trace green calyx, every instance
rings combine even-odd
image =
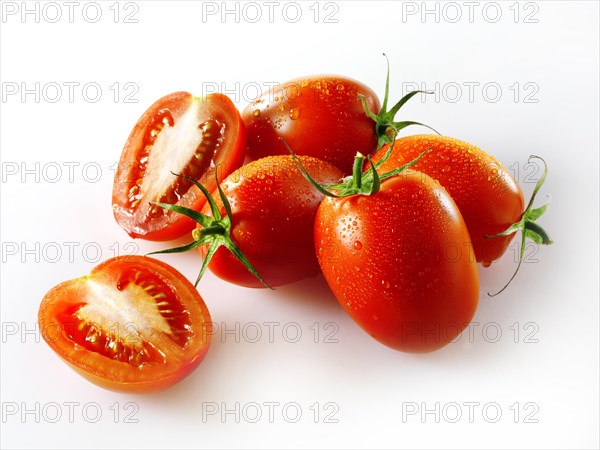
[[[504,231],[500,233],[492,235],[486,235],[485,238],[491,238],[511,235],[517,231],[521,231],[521,243],[519,261],[515,271],[504,287],[494,294],[487,293],[490,297],[494,297],[505,290],[515,277],[519,270],[523,261],[524,257],[527,239],[530,239],[538,245],[551,245],[553,242],[545,230],[539,225],[535,221],[545,213],[548,207],[549,202],[537,208],[533,208],[534,201],[537,194],[546,180],[547,172],[547,165],[543,158],[532,154],[527,162],[531,163],[532,159],[540,159],[544,165],[544,170],[534,189],[529,202],[519,221],[513,224]]]
[[[380,174],[376,170],[387,161],[392,153],[394,145],[394,140],[380,161],[374,164],[369,156],[365,157],[359,151],[355,157],[353,167],[353,174],[342,179],[339,184],[329,185],[321,185],[311,177],[301,161],[284,140],[280,137],[279,139],[284,143],[292,157],[298,169],[307,181],[321,193],[328,197],[340,198],[355,195],[374,195],[380,190],[381,182],[388,178],[392,177],[399,174],[419,161],[424,155],[433,150],[427,149],[413,160],[408,163],[390,171]],[[366,172],[362,172],[365,158],[369,164],[370,170]]]
[[[389,61],[384,52],[387,63],[387,73],[384,99],[381,110],[379,114],[375,114],[369,109],[366,98],[363,94],[359,94],[358,97],[362,104],[365,114],[375,122],[375,129],[378,141],[377,146],[377,150],[387,143],[393,142],[400,130],[412,125],[418,125],[426,127],[439,134],[435,129],[423,123],[412,121],[394,121],[396,115],[400,108],[413,97],[418,94],[432,94],[433,92],[417,90],[410,92],[403,97],[388,111],[387,110],[389,95]]]
[[[154,252],[148,254],[181,253],[208,244],[208,250],[199,273],[195,282],[195,287],[199,283],[216,251],[222,246],[226,248],[255,276],[268,288],[273,289],[259,274],[231,237],[231,206],[220,185],[215,170],[215,178],[220,198],[226,211],[226,216],[222,215],[214,200],[206,188],[193,178],[184,175],[172,173],[173,175],[185,178],[192,182],[200,189],[207,200],[211,209],[212,217],[206,215],[195,210],[177,205],[157,202],[149,203],[180,214],[192,219],[203,227],[192,231],[193,242],[183,246]]]

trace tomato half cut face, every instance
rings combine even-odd
[[[129,391],[155,391],[171,386],[186,376],[201,362],[209,347],[211,335],[211,319],[207,308],[194,286],[172,267],[152,258],[137,256],[126,256],[111,259],[94,268],[89,275],[59,284],[46,294],[39,309],[39,322],[44,339],[59,356],[89,380],[109,389]]]
[[[210,189],[215,188],[214,171],[223,179],[242,164],[245,156],[245,127],[235,106],[227,97],[221,94],[212,94],[205,97],[195,97],[186,92],[178,92],[163,97],[151,106],[138,121],[125,144],[115,176],[113,191],[113,211],[118,224],[133,237],[161,241],[175,239],[192,230],[195,224],[186,217],[149,203],[154,202],[177,204],[198,210],[204,205],[205,199],[198,189],[190,189],[193,184],[187,178],[173,176],[173,173],[185,175],[199,181]]]

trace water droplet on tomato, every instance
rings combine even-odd
[[[254,111],[253,109],[253,115],[254,117],[258,117],[260,115],[260,111],[259,109],[255,109]]]
[[[358,250],[362,249],[362,243],[359,241],[355,241],[353,245],[354,249]]]
[[[486,268],[490,267],[491,265],[491,261],[482,261],[482,266]]]
[[[299,115],[299,110],[297,109],[291,109],[289,115],[292,120],[294,120],[298,119]]]
[[[384,289],[388,289],[390,287],[390,283],[386,280],[382,280],[382,282],[381,283],[384,288]]]

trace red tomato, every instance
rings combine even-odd
[[[381,174],[411,161],[427,149],[434,149],[417,162],[412,168],[420,171],[439,181],[452,197],[459,209],[468,228],[477,260],[487,266],[503,255],[514,234],[492,238],[483,237],[503,232],[511,225],[519,221],[524,211],[524,203],[523,192],[508,170],[493,157],[477,147],[456,139],[435,135],[414,135],[396,140],[391,155],[379,169]],[[387,143],[373,158],[373,162],[379,161],[390,147]]]
[[[479,292],[478,273],[468,233],[460,213],[452,199],[439,183],[424,174],[416,172],[404,172],[382,182],[380,190],[372,195],[354,195],[338,198],[325,197],[318,210],[315,225],[315,245],[319,262],[329,285],[339,302],[356,322],[369,334],[387,346],[406,352],[427,352],[439,349],[458,336],[471,320],[477,307]]]
[[[212,94],[202,98],[193,96],[186,92],[177,92],[161,98],[144,113],[132,131],[124,147],[116,174],[113,189],[113,211],[118,224],[133,237],[159,241],[175,239],[192,230],[195,224],[188,218],[148,203],[152,201],[177,204],[198,210],[203,206],[206,198],[196,189],[190,189],[193,184],[190,180],[174,176],[171,172],[186,175],[201,182],[211,189],[215,187],[214,177],[209,174],[217,168],[221,177],[225,177],[242,164],[245,156],[245,128],[237,109],[227,97],[221,94]]]
[[[332,75],[315,75],[292,80],[262,94],[260,98],[246,107],[242,115],[248,131],[247,144],[249,157],[254,160],[271,155],[288,155],[289,152],[279,137],[284,138],[296,155],[306,155],[316,157],[334,165],[347,174],[351,173],[354,155],[359,151],[365,154],[372,154],[378,145],[374,121],[366,115],[358,95],[364,95],[369,109],[377,115],[381,107],[378,97],[370,88],[359,82],[345,77]]]
[[[296,166],[291,156],[281,155],[261,159],[247,164],[230,175],[222,183],[221,187],[232,208],[230,236],[257,271],[271,287],[275,287],[294,282],[317,274],[319,269],[314,247],[314,221],[317,209],[323,197],[303,176]],[[217,276],[232,283],[253,288],[266,287],[226,248],[220,246],[207,267]],[[336,167],[315,158],[301,157],[301,161],[314,179],[321,183],[330,184],[338,182],[343,175]],[[218,195],[212,194],[222,214],[226,214],[225,209]],[[210,214],[209,205],[205,205],[203,213]],[[207,247],[202,247],[201,252],[206,255]]]
[[[83,376],[96,384],[110,389],[135,392],[155,391],[166,388],[180,381],[199,365],[208,350],[211,338],[210,329],[211,319],[207,308],[197,291],[178,271],[166,264],[152,258],[137,256],[111,258],[93,269],[89,275],[59,284],[46,294],[39,309],[39,322],[44,339],[57,354]]]

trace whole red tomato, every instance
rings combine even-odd
[[[295,155],[313,156],[335,165],[346,175],[352,172],[354,157],[357,152],[366,155],[371,155],[384,144],[394,139],[400,130],[412,125],[429,126],[413,121],[396,121],[395,116],[405,103],[418,93],[429,93],[421,90],[409,92],[388,110],[389,90],[389,61],[388,63],[384,98],[382,106],[377,96],[370,88],[355,80],[337,75],[316,75],[294,79],[263,93],[260,98],[253,102],[244,109],[242,116],[248,132],[247,140],[248,156],[252,159],[279,154],[288,155],[290,146]]]
[[[315,223],[315,246],[320,266],[329,285],[339,302],[355,321],[369,334],[382,343],[395,349],[408,352],[428,352],[441,348],[458,336],[471,320],[477,307],[479,292],[478,272],[467,228],[455,203],[443,187],[436,181],[422,173],[410,171],[391,176],[380,183],[373,177],[356,182],[356,177],[360,178],[360,163],[355,179],[346,186],[339,186],[340,197],[326,197],[319,207]]]
[[[532,228],[528,233],[528,237],[533,237],[532,231],[545,237],[539,242],[549,244],[551,241],[540,227],[533,223],[537,217],[525,217],[525,205],[522,189],[505,167],[493,157],[474,145],[453,138],[436,135],[415,135],[401,138],[395,141],[391,154],[379,168],[382,173],[409,162],[426,150],[432,150],[422,157],[412,168],[420,171],[437,180],[448,192],[458,207],[468,228],[477,261],[482,263],[486,267],[503,255],[510,242],[519,228],[516,228],[509,233],[502,233],[525,218],[522,225]],[[384,157],[390,148],[390,144],[386,144],[372,159],[375,164]]]
[[[255,288],[280,286],[315,275],[320,271],[314,248],[314,219],[323,195],[306,180],[290,155],[280,155],[265,158],[249,163],[229,175],[212,195],[201,185],[197,186],[209,196],[209,200],[201,213],[166,204],[160,205],[191,217],[200,224],[193,234],[195,241],[186,246],[157,253],[185,251],[198,246],[205,260],[197,282],[207,267],[220,278],[238,285]],[[335,166],[312,157],[300,157],[301,161],[310,175],[320,183],[329,184],[337,183],[343,175]]]
[[[282,84],[272,90],[263,93],[260,98],[247,106],[241,114],[247,129],[247,140],[248,156],[253,160],[272,155],[289,155],[288,150],[279,137],[283,138],[296,154],[316,157],[334,165],[347,174],[351,172],[354,154],[358,151],[368,154],[374,152],[377,146],[377,136],[374,121],[366,115],[358,96],[363,95],[370,110],[376,113],[381,109],[378,97],[370,88],[359,82],[342,76],[332,75],[314,75],[295,79]]]
[[[175,269],[155,259],[138,256],[126,256],[109,259],[93,269],[89,275],[59,284],[46,294],[40,306],[38,318],[44,339],[58,355],[85,378],[103,387],[119,391],[141,392],[161,390],[178,382],[199,365],[208,350],[211,339],[211,318],[206,306],[195,288]]]
[[[205,197],[196,189],[190,189],[193,185],[192,180],[200,180],[211,190],[215,187],[213,174],[216,169],[223,178],[242,164],[245,156],[245,128],[237,109],[227,97],[221,94],[213,94],[200,98],[186,92],[177,92],[159,99],[141,117],[133,129],[124,147],[115,176],[112,199],[114,215],[118,224],[132,237],[160,241],[175,239],[194,229],[194,222],[186,217],[163,209],[148,202],[160,202],[171,203],[198,210],[204,205]],[[174,178],[172,172],[183,174],[190,178]]]
[[[302,175],[289,155],[262,158],[246,165],[226,177],[221,186],[231,205],[231,237],[258,272],[270,286],[275,287],[291,283],[318,274],[319,268],[314,247],[314,222],[318,206],[324,197]],[[234,254],[222,246],[214,255],[209,264],[210,271],[224,280],[247,287],[264,287],[260,280],[253,276]],[[312,177],[320,183],[330,184],[338,182],[342,177],[342,173],[335,166],[314,158],[302,157],[302,162]],[[222,200],[213,194],[223,215],[225,211]],[[203,213],[210,214],[209,204],[204,206]],[[207,247],[202,247],[202,253],[206,255]]]

